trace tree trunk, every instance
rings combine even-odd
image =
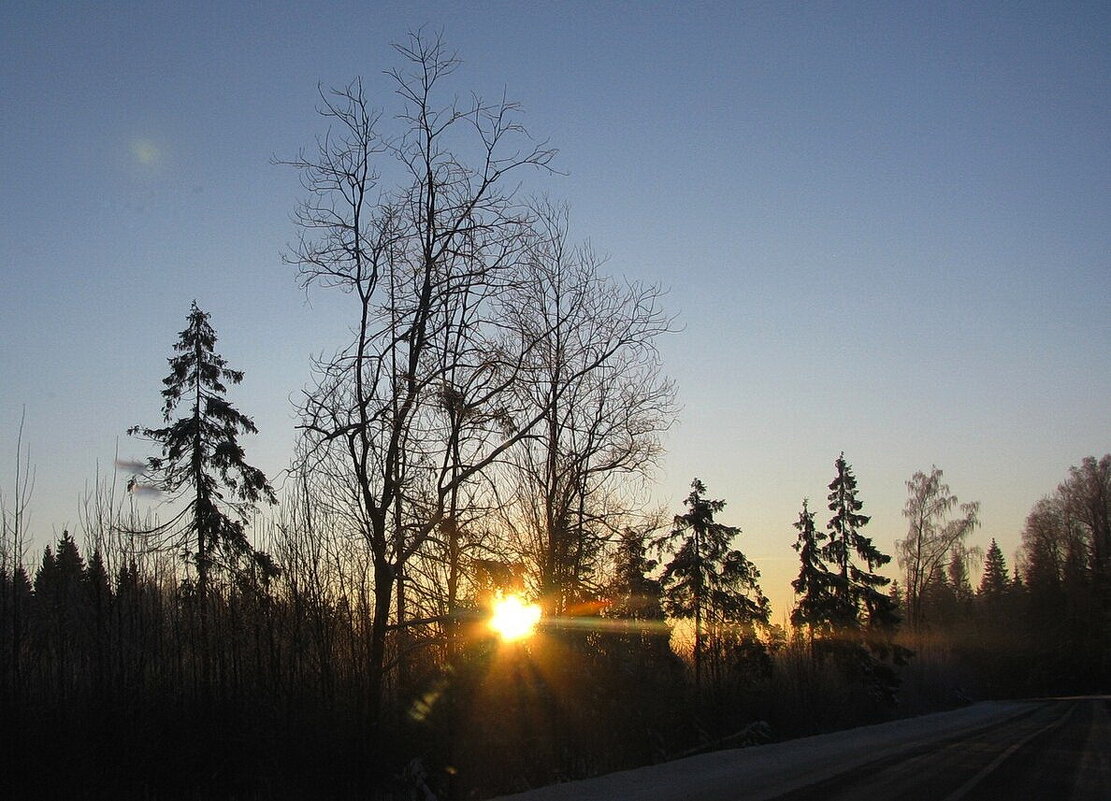
[[[385,673],[386,655],[386,639],[389,622],[389,614],[393,592],[394,569],[392,565],[384,559],[375,556],[374,565],[374,609],[372,619],[368,658],[368,706],[370,721],[372,728],[372,746],[377,747],[382,728],[386,679]]]

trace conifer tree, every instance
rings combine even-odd
[[[93,652],[95,656],[94,668],[98,685],[103,682],[106,668],[107,639],[112,596],[109,576],[100,550],[95,548],[87,563],[84,575],[85,591],[92,619],[90,634],[93,639]]]
[[[814,513],[808,509],[808,501],[804,500],[798,521],[793,524],[798,533],[794,549],[798,552],[801,563],[799,575],[791,584],[798,598],[796,605],[791,614],[791,624],[797,628],[807,627],[813,640],[814,636],[828,632],[832,605],[832,578],[822,558],[822,544],[826,539],[826,535],[815,528]]]
[[[614,576],[608,587],[610,598],[605,610],[606,616],[624,621],[623,626],[614,631],[622,633],[619,639],[623,660],[641,669],[668,669],[676,658],[669,644],[670,629],[666,626],[662,599],[663,593],[661,582],[649,575],[658,568],[658,562],[648,557],[645,532],[627,528],[622,531],[614,560]]]
[[[968,548],[961,543],[955,546],[946,569],[948,586],[951,594],[951,604],[950,617],[955,620],[966,620],[971,616],[975,597],[975,593],[969,577],[969,565],[975,560],[979,561],[983,556],[983,551],[980,547]]]
[[[959,604],[963,606],[970,602],[972,595],[972,591],[967,568],[967,561],[970,555],[963,550],[954,551],[947,568],[948,580],[950,585]]]
[[[1010,582],[1004,556],[1001,549],[993,537],[985,556],[984,569],[978,592],[981,599],[989,602],[995,602],[1004,597],[1010,588]]]
[[[56,543],[56,549],[46,546],[41,564],[35,574],[34,587],[36,606],[43,620],[55,627],[62,628],[67,626],[84,600],[83,584],[85,564],[77,545],[67,530]]]
[[[85,575],[86,588],[93,608],[99,618],[106,614],[111,598],[110,580],[100,549],[95,549],[86,566]]]
[[[196,568],[198,596],[203,600],[212,566],[231,568],[242,557],[254,563],[266,578],[274,575],[277,569],[267,555],[251,547],[244,529],[257,502],[277,503],[275,494],[263,472],[247,463],[239,439],[241,433],[258,433],[255,424],[226,400],[226,383],[240,384],[244,373],[229,368],[225,360],[213,350],[217,339],[208,317],[193,301],[186,326],[174,348],[177,354],[168,359],[172,371],[165,379],[163,416],[166,427],[159,428],[132,427],[128,434],[139,435],[161,446],[161,456],[149,457],[145,472],[129,481],[129,490],[141,480],[148,481],[172,498],[184,502],[184,508],[168,522],[146,533],[160,537],[165,544],[182,549]],[[185,416],[172,419],[179,406],[185,406]]]
[[[23,565],[17,564],[10,576],[4,575],[5,584],[0,606],[4,611],[4,629],[2,633],[6,634],[0,648],[0,655],[7,649],[7,659],[3,667],[8,673],[8,679],[13,682],[17,682],[20,674],[22,644],[25,640],[29,625],[28,614],[33,606],[33,590],[31,581]]]
[[[697,478],[691,483],[692,490],[685,502],[689,512],[674,517],[674,526],[666,541],[681,544],[661,576],[666,611],[675,618],[694,620],[694,664],[696,685],[701,684],[706,623],[732,625],[740,629],[747,640],[754,639],[753,629],[756,624],[767,625],[770,614],[769,604],[758,583],[759,570],[741,551],[729,548],[733,538],[740,534],[740,528],[715,522],[714,516],[724,508],[725,501],[705,499],[706,487]]]
[[[829,634],[819,641],[825,651],[838,655],[841,665],[890,702],[898,683],[895,667],[904,664],[911,653],[893,642],[892,636],[899,621],[897,597],[884,591],[891,580],[875,571],[890,561],[861,530],[871,519],[862,513],[863,504],[857,496],[857,481],[842,452],[835,462],[836,476],[829,486],[828,507],[833,514],[827,526],[828,542],[820,548],[820,558],[826,564],[828,587],[826,601],[818,609]]]
[[[76,543],[68,531],[64,531],[53,552],[48,545],[34,582],[36,618],[36,628],[42,653],[50,653],[59,689],[63,690],[73,677],[72,667],[79,652],[87,643],[91,635],[87,628],[89,607],[85,586],[85,563]]]
[[[33,588],[37,606],[41,609],[47,602],[47,598],[53,598],[57,584],[57,577],[56,559],[52,547],[48,544],[44,549],[43,557],[34,577]]]
[[[890,599],[882,590],[891,580],[874,571],[891,561],[889,556],[884,554],[860,531],[870,520],[869,516],[861,514],[863,503],[857,497],[857,481],[842,452],[835,462],[837,473],[829,488],[829,510],[834,514],[827,525],[829,541],[822,549],[822,555],[834,575],[832,612],[829,620],[837,630],[858,629],[864,624],[889,623],[892,612]]]
[[[636,620],[664,620],[664,615],[661,603],[662,588],[659,580],[651,578],[649,574],[657,568],[658,562],[648,557],[644,533],[627,527],[622,531],[614,561],[614,578],[609,587],[611,600],[607,607],[607,614],[612,617]]]
[[[66,586],[74,588],[79,587],[85,572],[86,566],[77,544],[68,531],[64,531],[59,541],[55,558],[58,569]]]

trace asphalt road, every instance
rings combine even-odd
[[[1110,697],[1053,699],[982,703],[956,710],[752,748],[721,751],[580,781],[548,786],[512,796],[514,801],[865,801],[897,800],[970,801],[989,799],[1049,801],[1111,801],[1111,701]]]
[[[777,797],[778,801],[855,801],[859,799],[899,799],[903,801],[969,801],[1039,799],[1086,801],[1111,801],[1111,698],[1080,698],[1043,700],[1023,714],[992,726],[950,738],[945,738],[861,765],[828,779]]]

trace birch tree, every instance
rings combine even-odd
[[[925,621],[922,599],[931,582],[938,579],[956,549],[979,524],[979,502],[961,503],[942,480],[943,472],[935,466],[929,474],[918,472],[906,483],[908,495],[903,514],[909,522],[907,537],[896,543],[899,564],[904,571],[905,581],[904,587],[907,617],[912,627],[919,630]]]

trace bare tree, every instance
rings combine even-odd
[[[20,682],[22,643],[26,611],[23,607],[23,589],[29,586],[23,562],[27,545],[27,534],[30,518],[30,505],[35,483],[35,471],[30,458],[30,451],[23,438],[26,414],[25,408],[21,414],[16,441],[15,468],[10,506],[0,491],[0,577],[0,581],[8,591],[0,601],[0,611],[8,612],[1,619],[11,622],[11,632],[4,632],[6,643],[10,649],[9,659],[5,661],[4,670],[10,677],[12,689]]]
[[[960,503],[942,480],[942,471],[935,466],[929,474],[918,472],[907,482],[908,496],[903,513],[910,523],[907,537],[896,543],[899,564],[904,569],[907,618],[914,629],[920,628],[924,620],[922,605],[923,596],[929,585],[939,577],[954,553],[959,552],[964,540],[978,524],[979,502]]]
[[[1111,580],[1111,453],[1098,460],[1094,457],[1086,457],[1081,464],[1070,468],[1068,479],[1059,486],[1058,493],[1066,513],[1081,526],[1087,535],[1092,563],[1097,580]]]
[[[15,468],[10,506],[0,490],[0,573],[7,575],[22,565],[26,547],[26,538],[30,520],[29,508],[35,485],[35,471],[30,460],[30,450],[23,438],[26,416],[25,408],[21,414],[16,441]]]
[[[514,444],[532,425],[510,429],[499,407],[523,359],[502,347],[491,302],[511,279],[530,221],[530,212],[515,200],[514,176],[525,167],[547,168],[555,151],[531,141],[517,119],[517,106],[504,99],[491,103],[476,98],[437,105],[436,95],[460,63],[439,38],[416,33],[395,47],[406,67],[391,71],[400,108],[396,116],[402,130],[389,137],[380,132],[381,116],[371,110],[359,80],[338,91],[322,92],[321,114],[333,128],[317,144],[316,152],[293,160],[308,196],[294,215],[302,236],[290,253],[305,286],[337,287],[353,298],[356,317],[350,346],[317,364],[317,381],[302,402],[303,429],[311,444],[306,457],[310,463],[345,464],[332,490],[343,499],[373,562],[373,605],[369,665],[373,716],[377,717],[384,688],[387,634],[394,591],[399,587],[400,613],[404,617],[404,570],[408,561],[455,511],[460,489]],[[400,186],[388,191],[380,187],[382,169],[401,173]]]
[[[1089,569],[1096,607],[1094,620],[1090,622],[1092,630],[1097,631],[1099,674],[1105,682],[1111,675],[1111,453],[1099,459],[1090,456],[1083,459],[1080,465],[1071,467],[1068,478],[1059,487],[1057,492],[1065,514],[1081,532],[1087,546]]]
[[[674,329],[660,307],[661,289],[634,283],[622,284],[602,274],[598,258],[589,247],[573,247],[568,242],[566,209],[543,205],[538,212],[539,225],[525,261],[522,279],[505,298],[505,319],[529,357],[516,387],[522,415],[542,420],[512,451],[507,479],[515,489],[509,512],[525,555],[535,567],[539,587],[552,611],[558,613],[583,593],[582,581],[593,566],[600,545],[618,534],[630,515],[630,481],[645,477],[661,452],[659,435],[671,425],[675,411],[673,384],[662,374],[656,346],[657,338]]]

